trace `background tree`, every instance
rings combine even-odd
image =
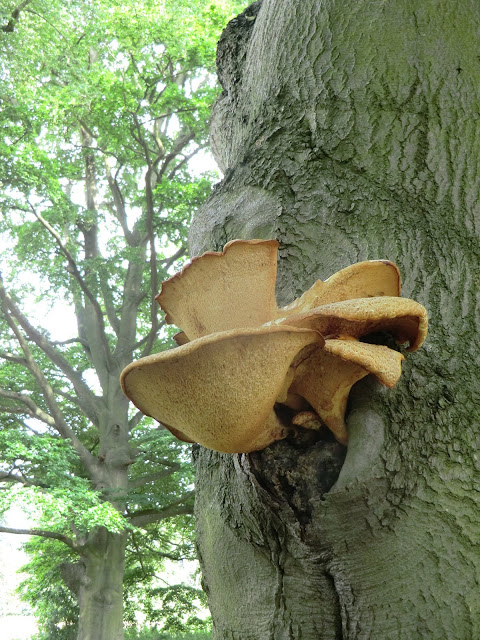
[[[262,0],[228,25],[218,48],[219,75],[224,90],[215,107],[211,123],[212,145],[226,178],[193,221],[190,239],[192,254],[221,249],[230,238],[277,238],[280,242],[278,303],[285,305],[315,282],[358,260],[389,258],[399,265],[403,278],[403,294],[427,306],[432,321],[426,345],[406,361],[400,385],[386,392],[369,378],[354,387],[348,410],[349,446],[345,450],[326,434],[301,432],[252,455],[232,456],[200,450],[197,457],[196,509],[201,558],[217,639],[392,639],[417,638],[461,640],[480,636],[479,464],[480,426],[479,349],[480,215],[479,142],[480,70],[477,50],[480,4],[467,1],[406,0],[402,2],[340,0]]]
[[[0,289],[0,414],[0,473],[2,509],[20,501],[31,506],[34,533],[42,540],[30,544],[35,580],[25,588],[31,601],[35,600],[52,639],[52,624],[60,620],[76,630],[77,638],[118,639],[122,637],[122,586],[127,559],[127,591],[133,594],[140,580],[153,591],[158,558],[191,555],[190,517],[193,503],[193,481],[187,449],[130,408],[118,385],[119,373],[132,359],[169,346],[169,336],[153,302],[160,283],[186,259],[185,234],[192,212],[211,190],[212,174],[191,162],[207,147],[207,116],[217,90],[212,76],[216,42],[221,29],[242,3],[234,1],[112,0],[96,2],[26,0],[4,3],[0,9],[1,193],[0,199],[3,279]],[[152,617],[154,606],[142,593],[144,607]],[[71,592],[69,599],[59,582],[60,575]],[[184,604],[197,596],[183,592]],[[1,531],[19,532],[13,527],[0,527]]]

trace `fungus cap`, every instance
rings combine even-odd
[[[401,279],[399,270],[395,264],[386,260],[372,260],[357,263],[349,266],[334,274],[324,281],[318,280],[301,296],[290,304],[280,310],[280,314],[287,316],[305,312],[319,306],[351,299],[384,296],[399,296],[401,289]]]
[[[235,240],[226,244],[223,252],[208,252],[193,260],[180,272],[165,282],[157,299],[166,314],[166,321],[177,325],[182,330],[174,337],[179,347],[133,362],[123,371],[121,379],[124,392],[141,411],[154,417],[180,439],[228,453],[253,451],[264,447],[287,434],[275,411],[275,404],[286,405],[292,424],[317,429],[323,420],[340,442],[346,443],[348,435],[344,419],[349,392],[353,384],[371,372],[387,387],[393,387],[400,378],[403,355],[386,346],[361,343],[358,339],[368,334],[383,331],[390,333],[399,343],[409,342],[409,350],[417,350],[425,339],[428,323],[426,310],[418,302],[400,297],[400,275],[397,267],[388,260],[365,261],[346,267],[324,281],[318,280],[300,297],[282,309],[278,308],[275,298],[278,241],[274,240]]]
[[[323,349],[312,350],[307,358],[303,359],[295,371],[289,392],[301,397],[308,401],[311,406],[333,433],[339,442],[347,444],[348,436],[344,418],[348,397],[352,386],[361,379],[370,373],[374,374],[380,382],[389,387],[393,387],[401,376],[401,363],[404,358],[402,354],[385,346],[361,343],[356,340],[327,339]]]
[[[349,337],[358,338],[374,332],[385,331],[391,334],[399,344],[410,342],[409,351],[419,349],[427,334],[428,322],[427,312],[423,306],[413,300],[397,297],[385,296],[346,300],[323,305],[303,313],[293,314],[277,320],[276,324],[309,328],[314,329],[326,337]]]
[[[276,417],[274,407],[277,397],[281,393],[290,365],[299,352],[309,344],[323,345],[323,339],[315,330],[287,327],[262,327],[221,332],[203,337],[172,350],[145,357],[127,366],[121,374],[122,390],[143,413],[153,417],[175,433],[180,433],[183,439],[197,442],[212,449],[228,453],[247,452],[262,448],[285,435],[285,428]]]
[[[185,344],[185,336],[190,340],[217,332],[238,328],[259,327],[276,316],[277,308],[275,297],[275,288],[277,265],[277,249],[279,243],[275,240],[234,240],[225,245],[223,252],[206,252],[202,256],[195,258],[180,272],[164,282],[156,299],[165,313],[167,323],[175,324],[180,327],[185,335],[178,338]]]

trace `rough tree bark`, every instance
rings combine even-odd
[[[346,450],[326,436],[304,431],[253,455],[222,455],[200,449],[196,455],[199,550],[217,639],[242,640],[403,639],[462,640],[480,637],[480,474],[480,293],[480,174],[480,59],[479,55],[480,3],[469,0],[370,0],[265,0],[257,2],[227,26],[218,48],[219,74],[224,90],[214,110],[211,128],[213,149],[226,177],[193,222],[190,240],[192,255],[219,249],[232,238],[277,238],[280,242],[278,302],[285,305],[315,282],[358,260],[386,258],[397,262],[403,275],[403,294],[427,306],[432,323],[426,345],[406,360],[400,385],[388,392],[368,378],[354,387],[347,412],[350,442]]]

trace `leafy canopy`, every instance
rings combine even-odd
[[[0,511],[21,500],[32,516],[37,537],[29,543],[31,579],[22,591],[43,618],[45,633],[74,633],[79,603],[65,577],[65,567],[87,560],[101,530],[125,536],[125,592],[142,605],[145,617],[165,627],[183,630],[199,626],[193,604],[200,596],[194,587],[162,585],[157,578],[165,559],[193,558],[192,522],[193,476],[187,447],[130,408],[119,390],[118,377],[122,368],[134,358],[171,346],[172,329],[165,326],[152,301],[162,280],[179,268],[187,256],[185,237],[192,214],[209,193],[216,177],[206,159],[208,114],[218,91],[214,76],[216,42],[227,21],[249,3],[238,0],[7,0],[0,8],[0,226],[2,283],[0,290]],[[133,609],[126,607],[126,619],[134,623]],[[159,620],[158,603],[164,608]]]

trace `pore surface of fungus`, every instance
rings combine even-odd
[[[286,435],[291,424],[315,429],[325,424],[344,445],[348,439],[344,418],[349,392],[354,383],[370,373],[388,387],[394,387],[401,374],[402,354],[388,346],[361,342],[364,336],[377,332],[387,332],[400,344],[409,342],[409,350],[419,349],[427,333],[427,312],[418,302],[400,297],[400,276],[396,265],[386,260],[360,262],[345,268],[324,281],[319,280],[299,298],[285,307],[278,308],[275,297],[278,241],[273,240],[234,240],[226,245],[223,252],[208,252],[192,260],[181,272],[164,282],[157,300],[166,315],[166,321],[183,329],[176,337],[178,348],[143,358],[128,365],[121,374],[122,390],[142,412],[155,418],[179,438],[227,453],[249,452],[263,448]]]

